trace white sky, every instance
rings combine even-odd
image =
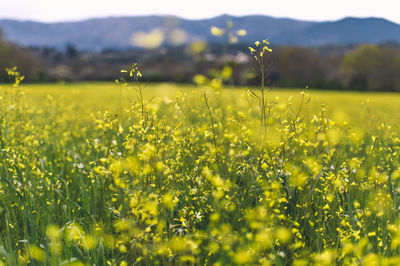
[[[317,21],[326,20],[336,20],[347,16],[364,17],[382,17],[400,24],[400,0],[382,0],[378,1],[366,0],[276,0],[272,1],[266,0],[192,0],[0,0],[0,18],[10,18],[24,20],[35,20],[44,22],[67,21],[73,21],[95,17],[130,15],[147,15],[152,14],[175,15],[190,19],[207,18],[222,14],[241,15],[257,14]]]

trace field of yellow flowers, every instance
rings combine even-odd
[[[19,73],[10,71],[17,82],[14,86],[2,85],[0,96],[0,265],[253,265],[400,265],[399,181],[400,177],[400,94],[371,94],[284,90],[265,91],[264,111],[255,95],[257,91],[242,89],[223,89],[217,90],[171,84],[145,85],[131,84],[118,86],[108,83],[91,83],[48,85],[19,85]]]

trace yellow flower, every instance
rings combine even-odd
[[[212,35],[220,37],[221,36],[224,34],[224,30],[219,28],[215,26],[212,26],[210,30]]]
[[[236,30],[236,34],[239,36],[246,36],[247,35],[247,31],[245,29],[241,29],[237,31]]]
[[[252,54],[257,51],[253,48],[252,47],[248,47],[248,49],[249,49],[251,54]]]

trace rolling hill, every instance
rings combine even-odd
[[[226,27],[227,21],[232,21],[235,29],[246,29],[247,35],[239,38],[239,42],[249,43],[268,37],[273,44],[314,46],[332,44],[382,43],[391,41],[400,42],[400,25],[381,18],[354,18],[350,17],[336,21],[321,22],[303,21],[291,19],[256,15],[239,17],[224,15],[214,18],[197,20],[189,20],[176,17],[160,16],[114,17],[92,19],[76,22],[50,23],[41,23],[32,21],[0,20],[0,26],[6,39],[25,46],[46,47],[52,47],[63,50],[67,44],[71,44],[80,50],[95,51],[106,49],[126,49],[132,47],[131,37],[138,32],[148,33],[155,29],[160,29],[164,34],[178,28],[186,32],[185,42],[201,39],[210,42],[221,42],[221,39],[210,34],[210,26]],[[168,46],[168,39],[162,43]]]

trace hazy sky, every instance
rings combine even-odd
[[[248,0],[242,1],[234,0],[144,0],[29,0],[0,0],[0,18],[31,19],[46,22],[79,20],[94,17],[129,15],[168,14],[192,19],[213,17],[221,14],[242,15],[257,14],[311,20],[336,20],[347,16],[364,17],[382,17],[400,23],[400,0],[382,0],[378,1],[366,0],[338,0],[334,1],[320,0]]]

